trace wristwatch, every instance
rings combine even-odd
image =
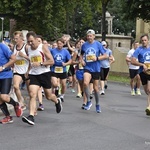
[[[5,68],[3,65],[2,67],[3,71]]]
[[[41,61],[40,65],[43,66],[43,63]]]

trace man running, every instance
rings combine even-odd
[[[28,32],[26,36],[27,37],[27,41],[29,46],[28,51],[28,55],[30,59],[30,62],[31,68],[29,72],[29,76],[30,80],[29,89],[30,100],[29,105],[29,116],[27,117],[23,116],[22,119],[22,121],[29,124],[30,125],[34,125],[34,115],[36,107],[36,99],[39,88],[40,87],[42,86],[44,90],[46,98],[49,100],[52,100],[55,104],[56,108],[56,112],[59,113],[62,111],[62,107],[60,98],[57,98],[54,93],[53,95],[51,91],[50,72],[50,65],[53,65],[54,63],[53,57],[52,56],[47,46],[39,43],[35,32],[31,31],[32,32]]]
[[[66,83],[67,73],[66,66],[71,64],[72,63],[71,56],[67,49],[63,48],[64,44],[64,40],[61,38],[57,40],[57,48],[56,48],[52,50],[51,49],[51,53],[52,55],[54,60],[54,64],[51,68],[51,80],[53,87],[54,89],[55,87],[55,92],[56,96],[58,96],[59,86],[59,82],[60,80],[61,88],[61,93],[60,97],[62,101],[64,101],[64,97],[66,90]]]
[[[103,46],[98,41],[94,40],[95,38],[95,31],[91,29],[90,28],[87,32],[87,41],[82,45],[81,50],[81,55],[82,63],[84,66],[84,91],[87,98],[87,103],[85,107],[84,108],[85,110],[89,110],[92,105],[90,98],[89,85],[91,79],[93,79],[93,85],[95,97],[96,105],[96,112],[99,113],[101,112],[99,101],[99,92],[98,85],[100,74],[100,60],[108,58],[107,53],[106,55]],[[85,62],[83,59],[83,54],[85,58]]]
[[[145,92],[148,96],[147,99],[147,103],[148,105],[145,111],[146,111],[146,115],[150,116],[150,53],[149,40],[149,36],[147,34],[143,34],[145,35],[142,35],[140,39],[142,44],[142,46],[139,46],[135,51],[133,54],[133,57],[131,58],[131,62],[133,65],[140,66],[139,73],[143,87]]]
[[[18,101],[21,105],[22,109],[25,110],[26,108],[26,106],[25,106],[23,97],[21,93],[20,86],[21,83],[26,81],[26,74],[29,68],[29,57],[27,55],[27,46],[24,41],[23,33],[20,31],[15,31],[13,35],[14,35],[14,38],[15,44],[13,52],[16,57],[16,62],[14,64],[14,69],[13,67],[14,72],[13,83],[14,91],[17,97]]]

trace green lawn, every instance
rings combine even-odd
[[[110,72],[108,79],[108,81],[112,81],[124,83],[128,83],[129,85],[130,80],[129,75],[125,74],[120,74],[122,73],[118,74],[115,74]]]

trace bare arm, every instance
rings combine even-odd
[[[73,52],[74,52],[74,48],[71,47],[69,41],[69,39],[66,44],[67,44],[69,50]]]
[[[103,60],[109,58],[109,57],[105,52],[104,54],[97,57],[97,60]]]
[[[44,55],[45,55],[47,60],[43,62],[43,65],[46,66],[51,65],[51,67],[54,63],[54,61],[53,57],[48,48],[47,45],[43,45],[42,49],[43,48]]]
[[[18,53],[18,55],[28,60],[29,61],[30,60],[28,56],[28,45],[25,46],[26,55],[21,52]]]
[[[74,52],[72,59],[72,64],[74,65],[80,63],[76,61],[77,56],[77,52]]]
[[[114,56],[112,54],[109,58],[110,64],[111,64],[115,62]]]
[[[3,71],[3,68],[11,67],[15,62],[16,60],[16,56],[13,54],[12,54],[9,61],[5,64],[2,66],[0,66],[0,72]]]
[[[63,61],[62,64],[64,66],[66,66],[72,64],[72,59],[69,60],[69,61],[65,63]]]

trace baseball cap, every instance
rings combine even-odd
[[[95,31],[92,29],[90,29],[85,33],[90,34],[95,34]]]
[[[104,41],[101,42],[101,43],[103,46],[108,44]]]

